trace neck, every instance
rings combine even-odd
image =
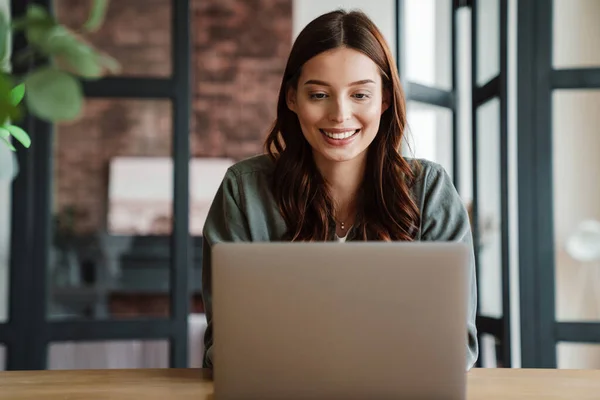
[[[334,218],[339,222],[344,222],[347,226],[353,223],[356,201],[356,195],[362,183],[366,164],[366,157],[358,157],[352,160],[340,162],[329,161],[315,159],[316,165],[327,184],[329,192],[334,204],[335,210]]]

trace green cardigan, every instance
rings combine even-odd
[[[206,220],[203,232],[202,293],[208,326],[204,338],[205,351],[203,361],[204,368],[213,368],[212,352],[213,338],[211,290],[211,248],[216,242],[249,241],[276,241],[282,238],[286,230],[286,226],[270,189],[270,179],[273,169],[273,162],[265,155],[260,155],[237,163],[228,169],[213,201]],[[471,227],[467,211],[449,176],[440,165],[426,160],[418,160],[422,165],[416,183],[413,187],[413,194],[421,213],[422,223],[416,239],[426,241],[462,241],[472,246]],[[469,273],[470,280],[469,284],[470,298],[466,324],[467,342],[467,370],[473,366],[478,356],[478,344],[475,321],[476,317],[477,294],[475,275],[475,260],[472,254]]]

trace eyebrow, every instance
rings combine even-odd
[[[314,85],[329,86],[331,85],[323,81],[310,79],[312,80],[305,81],[304,85],[308,85],[312,84]],[[374,84],[376,82],[370,79],[363,79],[365,80],[361,80],[350,83],[349,87],[350,86],[353,86],[367,84],[371,83]]]

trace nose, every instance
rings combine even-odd
[[[329,115],[329,118],[332,122],[341,123],[351,118],[351,107],[345,99],[338,99],[331,102],[331,107]]]

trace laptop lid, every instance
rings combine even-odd
[[[381,242],[331,243],[272,243],[219,243],[213,249],[214,386],[216,399],[387,399],[391,398],[430,399],[461,399],[465,398],[467,334],[466,330],[468,249],[463,243],[447,242],[385,243]]]

